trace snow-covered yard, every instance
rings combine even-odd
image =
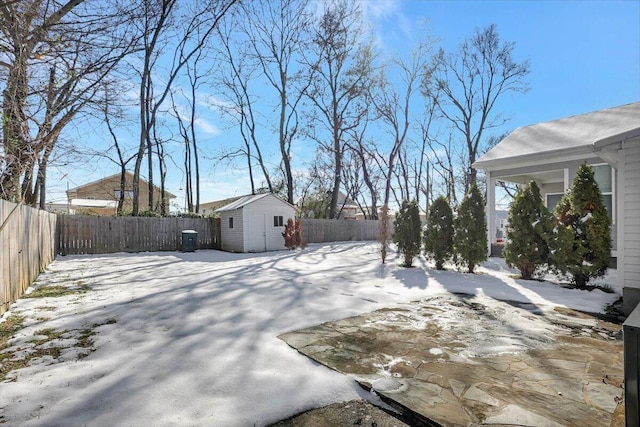
[[[71,425],[242,426],[265,425],[307,409],[359,397],[374,398],[360,389],[351,379],[312,362],[276,337],[281,333],[448,292],[460,292],[534,304],[544,310],[559,305],[596,313],[620,297],[620,289],[613,293],[567,289],[547,282],[513,280],[513,273],[498,259],[489,259],[474,276],[451,271],[435,272],[421,259],[413,269],[400,268],[394,252],[385,266],[380,264],[377,243],[346,243],[312,245],[300,252],[275,252],[254,255],[219,252],[122,254],[58,258],[39,279],[36,286],[85,284],[91,289],[85,293],[56,298],[20,299],[3,318],[13,313],[24,317],[26,326],[12,343],[14,349],[27,345],[36,331],[49,328],[59,331],[81,331],[93,328],[93,352],[81,359],[73,348],[63,351],[56,364],[46,357],[29,367],[11,372],[7,381],[0,383],[0,420],[8,425],[39,426]],[[615,286],[615,278],[609,277],[600,281]]]

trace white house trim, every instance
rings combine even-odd
[[[625,311],[630,312],[640,300],[640,102],[520,128],[513,132],[472,165],[477,169],[484,169],[487,177],[487,216],[489,221],[493,220],[492,211],[495,207],[495,181],[505,181],[524,184],[533,179],[542,184],[541,191],[546,203],[546,195],[566,192],[570,187],[578,167],[583,161],[592,166],[606,164],[612,167],[611,197],[613,256],[617,257],[618,279],[624,290]],[[489,241],[493,242],[493,233],[488,230]]]

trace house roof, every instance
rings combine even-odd
[[[619,142],[626,139],[640,136],[640,102],[620,106],[552,121],[521,127],[515,130],[473,164],[474,168],[487,168],[516,160],[543,158],[551,154],[556,155],[590,153],[609,144]]]
[[[249,195],[243,196],[238,198],[230,203],[223,206],[215,210],[215,212],[222,212],[236,210],[261,199],[268,196],[271,196],[293,208],[293,206],[271,193],[260,193],[262,194]]]
[[[495,215],[497,219],[504,219],[504,220],[508,219],[509,211],[505,210],[495,210]]]
[[[84,184],[70,189],[66,191],[67,193],[76,192],[79,190],[89,186],[115,179],[120,180],[120,173],[118,173],[113,175],[93,181]],[[133,180],[133,175],[129,172],[125,172],[126,178],[126,182],[128,183]],[[176,198],[175,195],[165,190],[166,196],[171,199]],[[154,185],[153,188],[159,192],[161,189]],[[147,181],[141,178],[139,180],[144,182],[148,185]]]

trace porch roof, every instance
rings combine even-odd
[[[475,169],[489,169],[518,162],[543,160],[551,156],[557,156],[590,153],[609,145],[640,135],[640,102],[629,104],[552,121],[521,127],[515,130],[473,164]]]

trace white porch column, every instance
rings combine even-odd
[[[572,182],[571,181],[570,171],[569,168],[564,168],[563,174],[564,176],[563,180],[564,188],[564,193],[566,194],[570,188]]]
[[[495,193],[496,179],[492,178],[490,171],[486,171],[487,187],[486,215],[487,221],[487,231],[488,251],[489,257],[491,254],[491,245],[496,242],[495,223]]]

